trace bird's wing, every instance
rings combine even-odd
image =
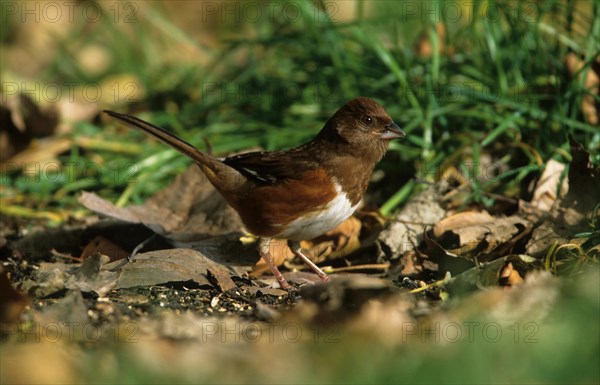
[[[229,157],[223,160],[224,163],[235,169],[248,178],[262,184],[274,184],[280,181],[288,179],[299,179],[301,172],[317,167],[317,163],[313,160],[307,159],[300,152],[292,154],[291,151],[259,151],[253,152],[245,153]]]

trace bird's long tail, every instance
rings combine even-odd
[[[157,138],[176,150],[194,160],[199,166],[216,188],[223,191],[234,189],[236,183],[241,183],[245,178],[235,169],[229,166],[217,159],[199,150],[189,143],[175,135],[157,126],[133,116],[106,110],[104,112],[124,124],[130,127],[142,130]]]

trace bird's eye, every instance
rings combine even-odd
[[[373,121],[372,117],[370,116],[366,115],[362,117],[362,121],[364,124],[369,126],[372,125]]]

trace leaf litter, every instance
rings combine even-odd
[[[194,166],[143,205],[120,208],[90,192],[82,195],[81,204],[105,218],[46,233],[40,231],[15,239],[7,237],[2,248],[7,272],[0,275],[11,281],[11,290],[2,291],[3,335],[17,346],[28,324],[59,322],[93,326],[100,340],[136,341],[123,347],[137,355],[144,351],[162,356],[165,349],[178,349],[179,366],[164,369],[175,372],[193,357],[211,362],[221,356],[248,369],[265,355],[291,353],[283,328],[293,325],[306,332],[295,341],[339,339],[347,335],[377,341],[388,347],[426,340],[437,328],[479,318],[507,325],[515,320],[544,321],[561,299],[561,280],[551,273],[575,262],[575,275],[598,266],[597,202],[600,195],[599,170],[589,162],[589,156],[578,143],[570,142],[573,159],[566,179],[560,166],[551,162],[539,179],[531,202],[520,201],[517,211],[507,216],[476,207],[457,210],[455,188],[443,180],[428,187],[415,197],[385,226],[372,225],[380,222],[370,214],[359,214],[322,237],[302,243],[316,261],[337,268],[383,265],[383,270],[332,274],[330,283],[320,283],[312,273],[297,269],[290,252],[282,246],[278,263],[291,269],[283,274],[298,290],[290,293],[274,287],[272,277],[262,276],[254,244],[240,241],[244,236],[239,219]],[[161,242],[150,242],[129,263],[125,256],[154,232],[162,237]],[[90,338],[81,327],[70,342],[90,343]],[[555,247],[556,243],[577,244],[575,249]],[[147,363],[150,356],[144,353],[138,359]],[[188,342],[202,342],[203,351]]]

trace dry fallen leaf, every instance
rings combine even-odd
[[[220,264],[208,258],[200,252],[189,249],[170,249],[168,250],[159,250],[141,254],[138,254],[132,262],[118,261],[101,266],[103,270],[110,271],[115,270],[119,272],[115,287],[116,289],[127,288],[137,286],[145,286],[163,284],[170,282],[180,282],[193,281],[200,285],[212,285],[206,277],[209,268],[223,268]]]
[[[486,211],[477,212],[473,211],[467,211],[450,216],[440,221],[433,226],[433,235],[436,237],[440,237],[447,231],[455,231],[473,226],[492,223],[495,219]]]
[[[57,157],[71,149],[72,145],[72,141],[67,138],[49,137],[37,140],[33,140],[27,148],[7,160],[7,164],[15,165],[26,170],[35,170],[39,173],[44,173],[49,174],[53,172],[61,172],[63,167]]]
[[[517,270],[513,266],[512,262],[507,262],[499,272],[499,285],[502,286],[509,286],[507,287],[513,286],[519,284],[523,282],[523,278]]]
[[[531,202],[525,205],[520,201],[520,210],[529,213],[533,213],[532,207],[544,213],[550,211],[555,202],[566,194],[568,187],[568,183],[566,180],[559,186],[561,176],[565,168],[565,165],[551,158],[547,163],[543,173],[536,185]]]
[[[104,236],[100,235],[96,235],[84,248],[81,254],[81,260],[85,259],[97,253],[108,256],[111,261],[122,259],[128,257],[130,253],[122,248],[122,247]]]
[[[536,227],[526,246],[527,252],[534,256],[543,256],[551,245],[571,243],[571,239],[575,234],[590,231],[589,223],[598,222],[598,218],[592,218],[599,213],[594,209],[600,201],[600,166],[594,166],[590,160],[590,155],[581,144],[575,141],[573,137],[569,136],[572,160],[569,167],[568,180],[568,192],[553,208],[540,226]]]
[[[437,223],[433,229],[433,239],[449,252],[468,259],[476,258],[480,261],[488,261],[510,253],[515,246],[533,229],[530,222],[516,215],[505,217],[494,217],[486,212],[467,211],[453,215]]]
[[[214,280],[215,283],[222,292],[226,292],[235,288],[237,288],[237,286],[231,278],[231,273],[226,269],[222,267],[213,266],[208,268],[207,273],[208,273],[207,278],[212,281]]]
[[[360,247],[360,242],[359,237],[362,225],[360,220],[353,215],[337,227],[314,239],[301,242],[303,253],[316,263],[321,263],[325,261],[343,257],[349,255]],[[273,239],[270,245],[270,253],[276,266],[281,266],[287,261],[294,257],[285,240]],[[258,260],[251,273],[252,277],[258,277],[270,270],[262,258]],[[304,264],[300,263],[297,265],[293,265],[293,268],[303,269],[307,268]]]
[[[235,210],[229,206],[222,196],[214,188],[197,166],[193,165],[185,172],[179,175],[171,185],[160,191],[143,204],[138,206],[118,207],[94,194],[85,192],[79,197],[79,202],[87,208],[97,213],[113,218],[132,223],[141,223],[168,239],[178,247],[193,247],[199,242],[212,236],[240,232],[243,226]]]
[[[303,249],[312,260],[317,263],[346,256],[359,248],[361,244],[359,238],[361,232],[362,224],[358,218],[351,216],[337,227],[312,240],[303,241],[302,244]]]

